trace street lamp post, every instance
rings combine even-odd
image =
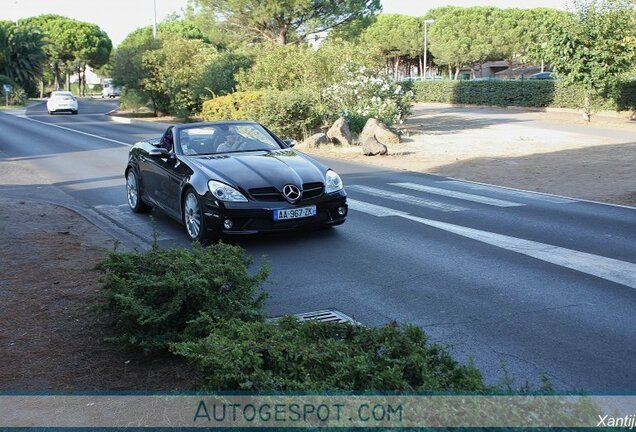
[[[424,52],[423,79],[426,79],[427,63],[427,54],[428,48],[427,50],[428,45],[427,38],[427,27],[429,24],[433,24],[435,21],[432,19],[426,19],[428,20],[424,20]]]

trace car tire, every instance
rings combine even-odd
[[[53,115],[54,112],[52,111],[48,111],[49,116],[50,115]]]
[[[220,238],[220,234],[211,234],[208,230],[204,216],[203,207],[201,203],[201,200],[195,190],[190,187],[186,192],[183,198],[182,206],[183,222],[185,226],[187,234],[191,241],[196,241],[204,245],[216,241]]]
[[[74,110],[76,111],[72,111],[73,116],[74,115],[77,115],[79,113],[78,110]]]
[[[141,189],[138,177],[132,168],[127,171],[126,178],[126,187],[127,199],[129,206],[134,213],[146,213],[150,211],[151,207],[144,203],[141,197]]]

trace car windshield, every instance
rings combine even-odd
[[[52,93],[51,94],[51,98],[60,99],[65,99],[72,98],[72,96],[73,96],[71,92],[54,92]]]
[[[261,126],[257,124],[221,124],[217,125],[209,125],[198,127],[193,127],[182,129],[179,133],[179,144],[183,155],[203,155],[264,150],[281,149],[281,147],[273,137]]]

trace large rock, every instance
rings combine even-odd
[[[382,144],[388,146],[394,144],[398,144],[400,140],[399,136],[390,130],[386,125],[374,118],[370,118],[366,123],[359,137],[359,142],[363,143],[370,137],[374,137]]]
[[[365,125],[362,131],[359,136],[359,141],[361,144],[365,142],[368,138],[373,137],[375,137],[375,130],[378,124],[379,123],[377,119],[373,118],[369,118],[365,124]]]
[[[327,137],[333,142],[344,146],[348,146],[352,145],[353,141],[352,137],[347,120],[340,116],[327,132]]]
[[[381,143],[388,146],[394,144],[400,144],[400,136],[390,130],[389,130],[387,126],[380,122],[379,121],[374,131],[375,133],[375,138]]]
[[[388,153],[388,150],[386,146],[378,141],[375,137],[367,137],[365,141],[362,142],[362,148],[363,154],[367,156],[384,155]]]
[[[329,143],[329,139],[325,133],[318,133],[309,137],[303,141],[303,146],[310,148],[316,148],[320,146],[321,145]]]

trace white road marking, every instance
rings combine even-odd
[[[45,122],[24,116],[18,116],[22,119],[61,129],[72,132],[87,136],[122,145],[127,146],[132,146],[133,144],[128,143],[108,138],[93,134],[88,133],[55,124]]]
[[[528,256],[553,264],[581,272],[636,289],[636,264],[619,260],[529,240],[509,236],[414,216],[408,213],[351,199],[348,199],[348,208],[375,216],[397,216],[488,244]]]
[[[414,183],[388,183],[391,185],[418,191],[450,197],[463,200],[470,201],[493,206],[502,207],[513,207],[524,206],[524,204],[477,195],[460,192],[451,190],[432,187]]]
[[[455,205],[440,202],[404,194],[391,192],[367,186],[359,185],[349,185],[347,189],[382,198],[423,207],[425,207],[446,212],[455,211],[462,211],[467,210],[467,208]]]
[[[519,197],[560,204],[579,202],[577,200],[534,192],[487,185],[471,182],[465,182],[457,180],[446,180],[438,182],[440,183],[453,184],[479,191],[485,191],[512,196]]]

